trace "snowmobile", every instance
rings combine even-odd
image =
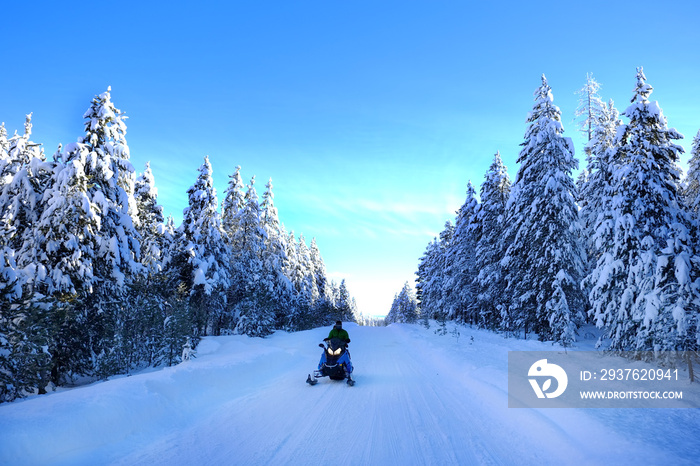
[[[319,347],[323,348],[323,353],[317,370],[308,375],[306,382],[311,385],[317,384],[320,377],[328,377],[333,380],[343,380],[347,379],[347,384],[353,386],[355,383],[351,376],[353,369],[346,343],[337,338],[323,340],[328,344],[319,343]]]

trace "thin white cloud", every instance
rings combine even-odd
[[[337,194],[331,197],[306,192],[297,194],[297,202],[304,206],[304,211],[309,213],[309,220],[317,220],[319,216],[328,219],[322,223],[334,222],[333,230],[340,234],[348,234],[353,232],[357,234],[377,237],[381,235],[404,236],[432,236],[436,224],[442,225],[446,220],[454,217],[454,206],[446,206],[446,201],[430,203],[424,200],[419,202],[413,199],[406,199],[402,201],[392,200],[378,200],[374,198],[360,198]]]

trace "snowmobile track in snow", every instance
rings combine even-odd
[[[507,404],[507,351],[547,349],[547,344],[505,338],[493,333],[461,327],[460,331],[475,338],[435,335],[434,331],[414,325],[392,325],[388,327],[347,326],[353,340],[352,358],[357,386],[351,389],[342,381],[323,379],[311,389],[299,376],[318,366],[319,344],[329,329],[318,329],[290,334],[279,332],[265,339],[238,336],[207,338],[198,347],[198,358],[180,365],[0,406],[0,464],[121,464],[125,465],[230,464],[276,465],[281,464],[382,465],[393,464],[565,465],[572,464],[693,464],[700,452],[688,432],[700,432],[700,421],[695,410],[644,410],[508,409]]]

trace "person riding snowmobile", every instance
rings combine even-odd
[[[351,341],[346,330],[342,329],[342,322],[338,320],[325,340],[327,347],[322,344],[318,345],[324,349],[318,366],[318,370],[314,371],[313,376],[310,373],[306,381],[309,385],[314,385],[318,382],[317,378],[322,377],[328,377],[334,380],[346,380],[348,385],[352,386],[356,383],[352,377],[353,367],[347,345]]]
[[[348,332],[342,328],[342,321],[337,321],[334,326],[331,330],[328,336],[325,340],[329,340],[333,338],[338,338],[346,344],[350,342],[350,340]]]

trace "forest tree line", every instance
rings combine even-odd
[[[206,156],[194,183],[188,190],[188,207],[184,210],[182,224],[176,228],[172,217],[164,218],[150,165],[136,177],[126,139],[125,115],[113,105],[110,90],[95,97],[84,117],[85,134],[76,143],[60,146],[50,161],[39,144],[32,142],[31,114],[27,116],[24,133],[9,137],[3,123],[0,127],[0,403],[84,379],[95,380],[149,366],[172,365],[187,357],[205,335],[240,334],[263,337],[278,329],[295,331],[357,318],[357,308],[344,283],[329,282],[317,242],[286,231],[278,216],[270,180],[260,200],[253,179],[245,186],[238,166],[231,175],[220,206],[213,185],[213,170]]]
[[[565,137],[559,108],[554,105],[551,89],[544,75],[538,88],[517,162],[520,167],[512,183],[498,152],[484,177],[478,200],[474,186],[469,182],[466,200],[453,221],[448,221],[440,235],[430,242],[419,261],[413,307],[397,294],[396,311],[389,314],[387,321],[408,321],[423,317],[458,321],[514,335],[536,334],[540,340],[572,345],[582,324],[593,323],[604,331],[597,345],[607,350],[622,351],[633,357],[663,356],[667,351],[698,351],[698,307],[700,303],[700,240],[698,233],[700,198],[700,131],[693,141],[687,177],[683,178],[679,163],[683,148],[675,142],[684,137],[670,127],[658,103],[648,100],[653,90],[640,67],[630,105],[620,114],[612,101],[604,102],[598,94],[600,86],[589,74],[577,113],[589,143],[585,146],[586,168],[574,182],[573,173],[578,167],[571,138]]]

